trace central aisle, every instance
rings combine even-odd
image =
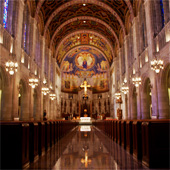
[[[109,138],[93,126],[89,126],[79,126],[73,130],[52,147],[42,156],[36,161],[30,165],[29,169],[39,169],[68,170],[91,169],[109,170],[110,169],[114,170],[121,169],[148,169],[141,164],[141,163],[134,159],[132,155],[127,152],[120,146],[114,142]]]

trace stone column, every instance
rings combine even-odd
[[[1,112],[2,110],[2,120],[12,120],[12,93],[13,83],[12,85],[11,81],[10,79],[10,83],[8,86],[7,83],[4,87],[2,95],[3,96],[2,105],[3,106]]]
[[[41,108],[41,91],[39,90],[37,90],[37,105],[36,109],[35,120],[41,120],[42,116],[42,113],[44,112],[40,112]],[[38,86],[38,88],[39,88],[39,87]]]
[[[161,81],[157,81],[157,85],[158,101],[158,118],[161,119],[170,119],[170,115],[169,104],[169,100],[168,100],[169,98],[167,90],[165,87],[165,85],[162,85],[161,87]],[[160,80],[159,76],[158,79]]]
[[[18,19],[17,21],[18,21],[16,33],[16,39],[17,43],[15,45],[15,50],[16,48],[15,53],[20,59],[20,55],[21,51],[20,51],[22,40],[22,34],[23,20],[24,3],[24,1],[22,0],[20,0],[19,3],[18,15]]]
[[[23,92],[23,97],[22,106],[23,110],[21,114],[21,120],[26,121],[28,121],[30,117],[29,116],[30,111],[29,108],[29,104],[30,92],[30,88],[32,87],[30,87]]]
[[[33,93],[34,95],[34,90],[30,85],[30,91],[29,89],[30,97],[29,102],[29,106],[30,114],[29,112],[30,120],[34,120],[33,112],[34,104],[34,100]]]

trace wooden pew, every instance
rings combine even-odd
[[[123,120],[121,122],[121,143],[123,148],[126,149],[126,122],[127,121]]]
[[[28,123],[20,122],[16,122],[10,121],[8,122],[0,122],[1,140],[1,145],[0,143],[1,151],[1,169],[22,169],[22,167],[25,167],[29,162],[29,125]]]
[[[113,122],[114,132],[113,139],[116,143],[117,141],[117,120],[114,120]]]
[[[142,120],[135,120],[137,121],[133,121],[132,127],[133,135],[133,156],[138,159],[141,160],[142,158],[142,137],[141,128]]]
[[[121,144],[121,120],[118,120],[117,123],[117,142],[120,146]]]
[[[45,152],[45,123],[43,122],[38,122],[39,134],[38,132],[39,136],[38,140],[39,139],[38,141],[39,145],[38,147],[39,153],[39,155],[40,155],[44,154],[42,153]]]
[[[134,121],[130,120],[127,120],[126,123],[126,147],[127,151],[129,151],[132,155],[133,151],[133,139],[132,126],[132,122]]]
[[[169,137],[170,127],[170,121],[168,120],[150,120],[142,122],[142,162],[147,166],[150,168],[170,168],[169,161],[170,145],[169,147],[170,141]]]
[[[38,123],[36,122],[28,122],[29,124],[30,129],[29,132],[30,132],[29,135],[29,156],[30,162],[33,162],[35,157],[36,159],[38,156],[38,143],[39,137],[38,139],[39,135]]]

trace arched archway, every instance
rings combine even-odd
[[[3,67],[0,67],[0,120],[12,120],[12,85],[14,84],[10,83],[10,82],[9,78]]]
[[[151,83],[149,78],[146,78],[144,82],[142,93],[141,96],[142,94],[142,109],[141,107],[142,113],[142,119],[150,119],[152,115],[152,100],[151,96],[152,98],[151,94],[152,96],[151,91]]]
[[[24,80],[22,78],[19,83],[19,88],[18,103],[18,116],[20,119],[21,120],[29,120],[29,96],[28,89]]]
[[[163,71],[161,75],[161,81],[158,82],[158,103],[159,109],[158,107],[159,113],[159,119],[161,119],[170,118],[170,64],[169,64],[167,65],[166,65],[164,70]]]

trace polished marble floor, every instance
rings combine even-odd
[[[129,153],[116,143],[114,142],[99,130],[92,126],[86,126],[79,126],[74,129],[46,152],[46,153],[28,167],[28,169],[41,169],[64,170],[81,170],[85,169],[98,170],[98,169],[103,170],[117,170],[130,169],[128,170],[135,169],[135,170],[142,169],[149,169],[140,162],[134,159]]]

